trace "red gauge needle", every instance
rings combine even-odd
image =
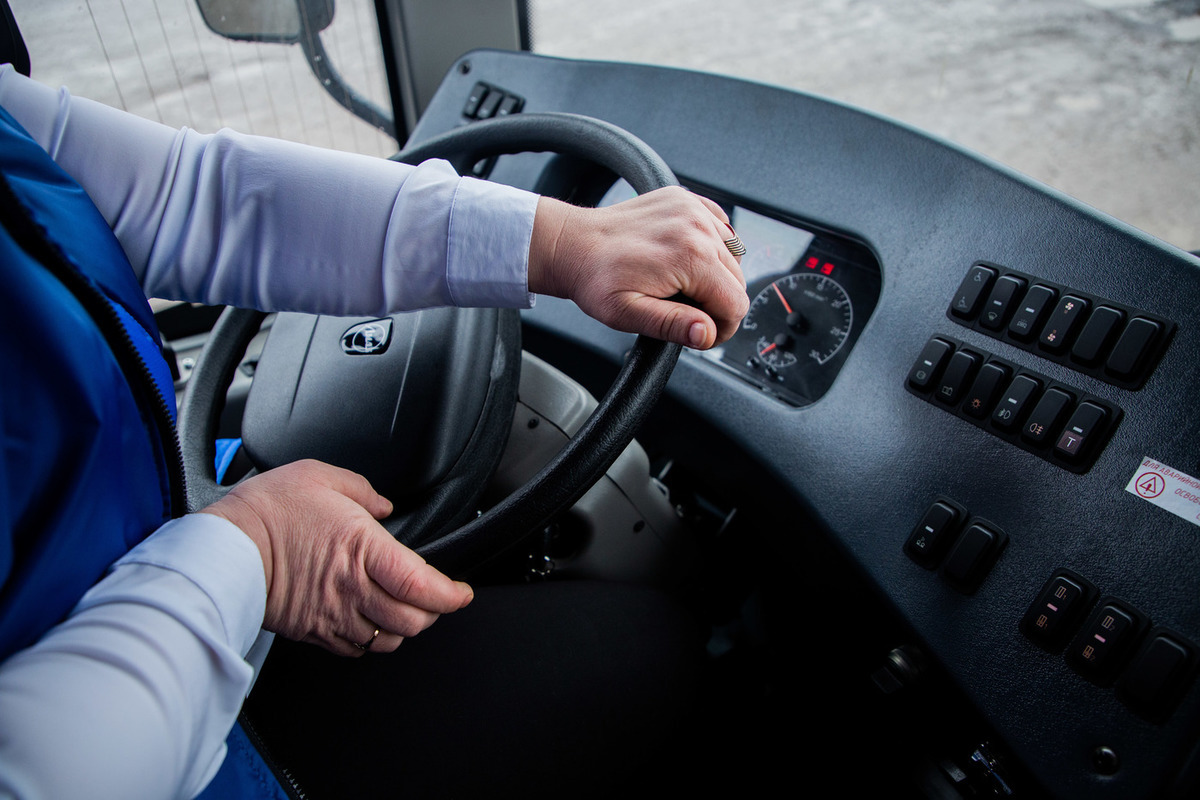
[[[758,355],[763,356],[777,347],[777,344],[773,343],[762,350]]]
[[[777,284],[772,283],[772,287],[775,291],[788,314],[794,313],[786,299],[782,293],[778,288]]]

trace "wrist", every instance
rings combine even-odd
[[[559,297],[571,297],[571,282],[569,276],[574,257],[571,253],[570,239],[573,227],[580,224],[582,220],[574,219],[582,209],[552,198],[539,197],[530,243],[528,263],[528,288],[531,292]]]
[[[272,578],[272,548],[266,524],[252,506],[234,493],[230,493],[216,502],[200,510],[201,513],[221,518],[235,526],[254,543],[262,560],[264,575],[269,594]]]

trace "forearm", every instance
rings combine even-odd
[[[134,550],[82,599],[70,617],[34,645],[0,664],[0,796],[37,797],[163,797],[194,794],[211,778],[224,755],[224,742],[252,679],[252,669],[242,658],[256,638],[265,603],[265,582],[257,549],[238,529],[211,517],[190,517],[170,524]]]
[[[0,101],[82,186],[115,231],[149,295],[201,302],[336,314],[372,314],[439,305],[527,305],[526,262],[537,197],[526,192],[457,176],[445,163],[433,162],[418,167],[225,131],[211,135],[165,127],[30,81],[8,69],[0,70]]]

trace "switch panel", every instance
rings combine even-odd
[[[971,266],[952,298],[945,315],[955,322],[1121,388],[1136,390],[1144,384],[1165,351],[1177,325],[1151,313],[981,260]]]
[[[1122,417],[1121,409],[1108,402],[1029,370],[946,336],[938,335],[928,341],[910,369],[905,384],[909,392],[946,410],[988,432],[1078,475],[1087,472],[1094,463]]]

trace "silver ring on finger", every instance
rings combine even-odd
[[[742,257],[747,251],[745,247],[742,243],[739,237],[736,234],[730,238],[724,240],[725,245],[734,257]]]

